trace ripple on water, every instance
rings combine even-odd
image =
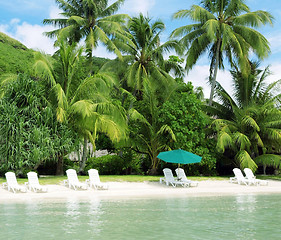
[[[0,204],[0,213],[1,239],[68,239],[94,239],[105,240],[112,239],[116,240],[133,239],[159,239],[163,240],[170,239],[233,239],[279,239],[281,234],[279,223],[281,215],[281,208],[280,195],[239,195],[223,197],[173,198],[158,199],[105,201],[96,199],[88,202],[81,202],[73,199],[65,202],[55,203],[37,203],[33,202],[25,204],[12,203],[8,204]]]

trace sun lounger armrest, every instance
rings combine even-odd
[[[159,181],[162,185],[163,182],[165,182],[165,178],[161,177]]]
[[[7,182],[3,182],[5,183],[2,183],[2,188],[6,188],[8,186]]]
[[[69,184],[68,180],[63,180],[63,185],[65,186]]]

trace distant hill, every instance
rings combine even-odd
[[[32,67],[34,63],[34,56],[33,54],[35,51],[27,48],[25,45],[1,32],[0,33],[0,75],[7,73],[12,73],[16,74],[21,73],[31,73]],[[111,60],[109,59],[97,57],[93,57],[93,72],[97,72],[101,68],[103,64]],[[86,60],[82,59],[80,65],[81,63],[81,71],[85,71],[85,61]]]
[[[0,75],[4,74],[5,73],[15,73],[15,74],[23,72],[29,72],[31,69],[34,62],[33,52],[35,52],[33,50],[29,49],[21,43],[18,41],[10,37],[5,34],[0,32]]]

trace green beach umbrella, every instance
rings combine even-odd
[[[181,149],[177,149],[179,150],[174,150],[170,151],[160,152],[157,157],[162,160],[166,162],[173,163],[178,163],[178,168],[180,164],[186,164],[197,163],[201,161],[202,157],[201,157],[197,155]]]

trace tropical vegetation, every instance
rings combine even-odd
[[[223,173],[230,174],[233,167],[250,168],[265,173],[281,170],[281,130],[280,93],[278,89],[281,79],[269,84],[265,82],[270,72],[268,67],[261,70],[258,62],[248,59],[254,56],[261,61],[270,53],[268,40],[255,29],[266,24],[272,24],[273,16],[265,11],[251,12],[244,0],[202,0],[199,5],[194,5],[188,10],[180,10],[172,16],[176,19],[188,18],[196,23],[176,28],[167,41],[161,39],[165,29],[164,23],[142,14],[132,17],[125,14],[116,14],[125,0],[110,1],[104,0],[55,0],[60,9],[62,18],[52,19],[44,19],[43,23],[53,25],[56,29],[45,34],[55,39],[56,53],[52,56],[41,52],[30,50],[20,43],[0,32],[0,175],[11,170],[21,177],[31,170],[41,173],[62,175],[67,168],[73,168],[83,175],[89,168],[97,168],[101,174],[128,174],[151,175],[159,174],[164,167],[174,167],[157,159],[159,152],[175,149],[183,149],[202,156],[201,163],[183,166],[189,175],[217,175]],[[202,87],[194,88],[190,82],[185,82],[186,75],[204,53],[210,56],[210,69],[211,93],[208,103],[204,98]],[[224,68],[229,63],[232,78],[226,80],[233,83],[233,92],[227,92],[216,80],[217,71]],[[93,57],[98,44],[104,44],[108,50],[116,54],[116,59],[111,60]],[[107,156],[95,157],[96,150],[109,150]],[[77,153],[77,158],[72,158],[73,153]]]
[[[210,75],[211,89],[209,101],[209,105],[212,105],[218,69],[224,69],[224,59],[228,60],[232,67],[235,63],[245,73],[249,68],[249,63],[248,58],[250,54],[255,53],[258,58],[263,59],[269,54],[270,50],[269,44],[267,40],[262,34],[254,29],[266,24],[272,24],[273,16],[268,12],[261,10],[251,12],[249,8],[245,3],[245,0],[202,0],[201,5],[193,5],[191,9],[178,11],[173,16],[174,19],[188,18],[195,22],[194,24],[185,25],[174,30],[170,36],[174,38],[181,37],[181,42],[186,48],[186,69],[189,70],[195,65],[198,59],[203,53],[208,52],[210,60]]]
[[[257,169],[258,165],[273,166],[279,168],[281,161],[279,153],[281,144],[281,121],[280,123],[281,112],[278,107],[280,100],[279,86],[281,79],[270,84],[266,84],[266,78],[269,73],[268,67],[263,70],[258,69],[258,63],[251,63],[251,69],[249,74],[245,76],[242,72],[237,69],[231,71],[233,83],[233,96],[227,93],[223,87],[218,82],[216,85],[216,94],[221,103],[216,103],[207,109],[216,117],[212,124],[215,130],[217,138],[217,151],[224,152],[229,149],[228,155],[232,155],[238,167],[245,168]]]

